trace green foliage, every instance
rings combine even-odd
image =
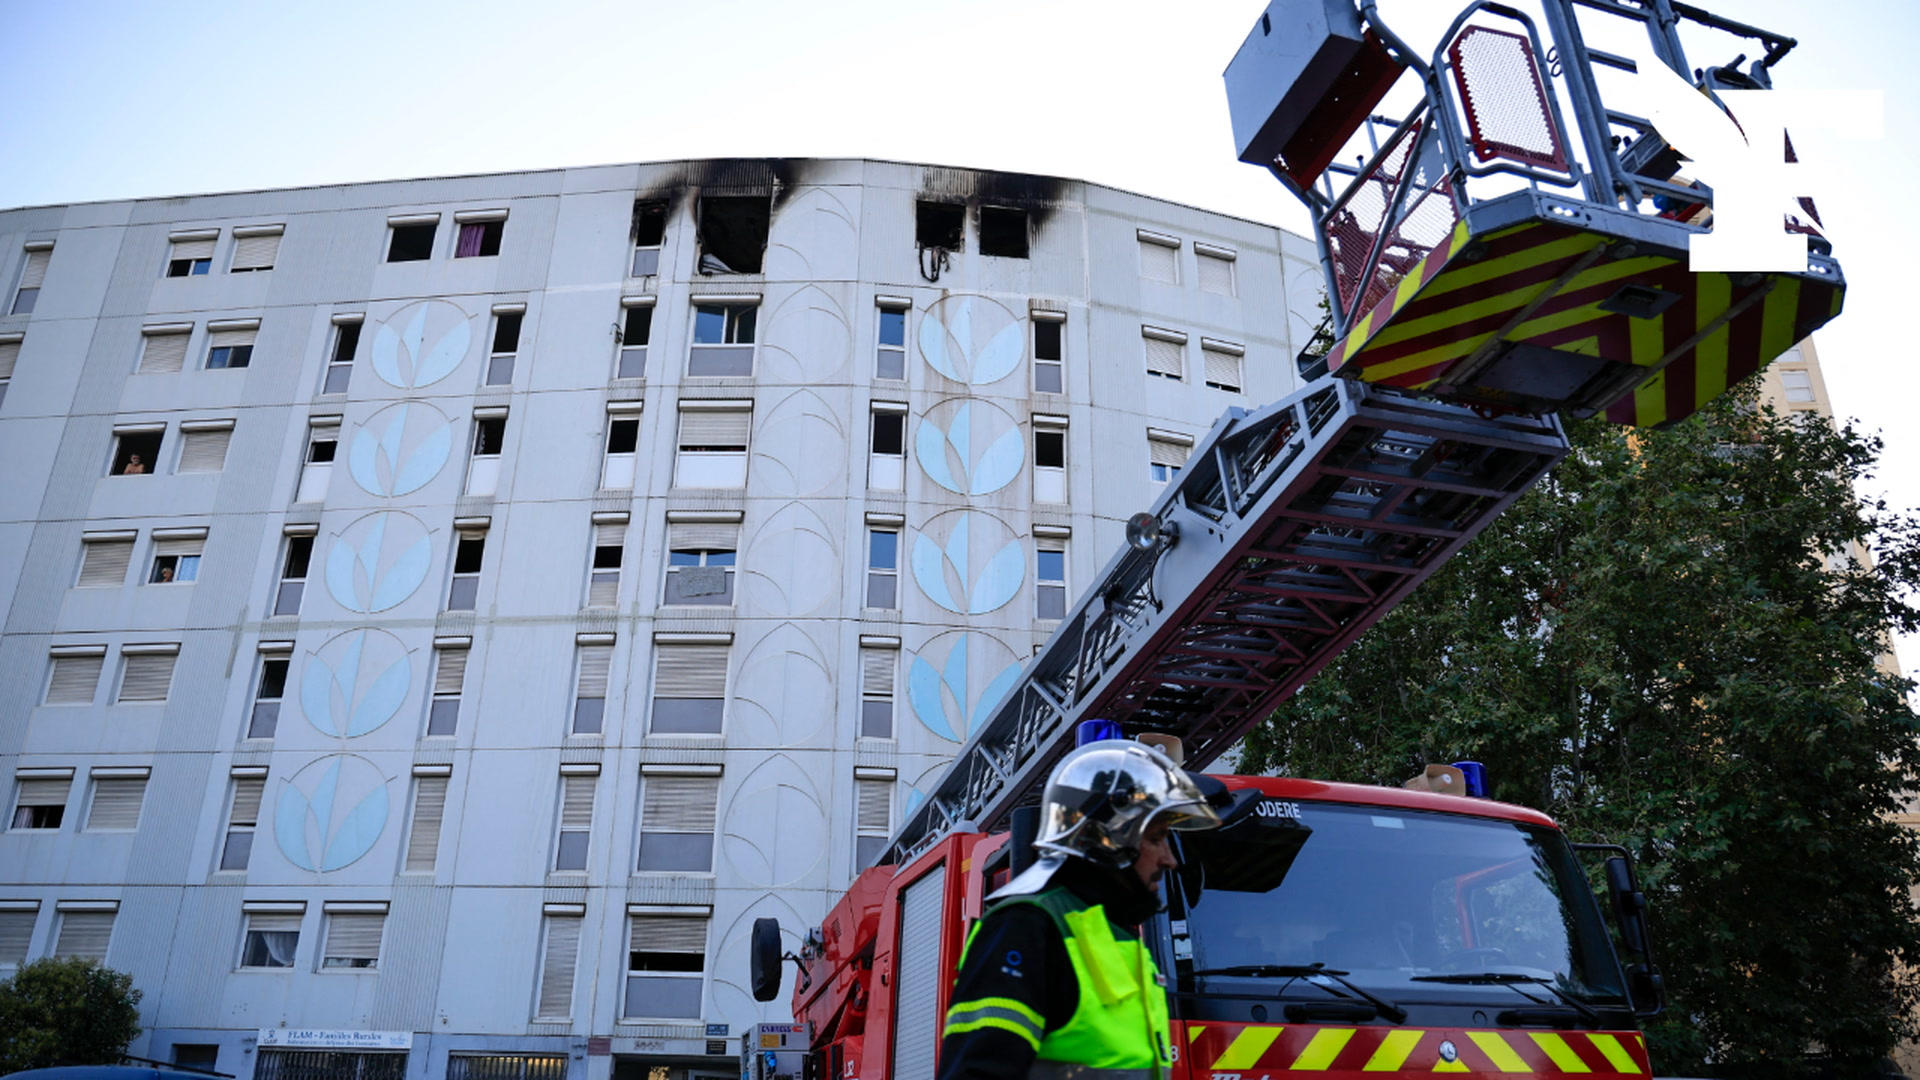
[[[1920,878],[1920,844],[1893,819],[1920,778],[1920,722],[1905,700],[1911,684],[1875,669],[1888,635],[1920,624],[1906,601],[1920,580],[1920,518],[1856,499],[1853,482],[1870,477],[1880,441],[1809,415],[1783,417],[1755,407],[1750,386],[1668,431],[1629,433],[1596,421],[1573,426],[1574,452],[1560,467],[1245,741],[1241,770],[1396,785],[1429,762],[1475,758],[1489,766],[1495,797],[1538,807],[1557,817],[1573,840],[1622,842],[1638,857],[1671,1006],[1648,1030],[1658,1072],[1688,1074],[1715,1068],[1751,1075],[1808,1052],[1826,1052],[1844,1067],[1878,1057],[1909,1035],[1920,990],[1920,924],[1907,892]],[[1865,546],[1878,560],[1871,570],[1844,556]]]
[[[10,980],[0,983],[0,1075],[26,1069],[66,1064],[112,1064],[120,1062],[126,1047],[141,1031],[138,1014],[139,991],[132,989],[130,976],[108,968],[93,959],[45,959],[23,965]]]

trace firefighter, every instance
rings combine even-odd
[[[1158,749],[1116,739],[1081,746],[1061,761],[1046,785],[1036,863],[987,899],[993,903],[971,932],[963,952],[942,1041],[938,1080],[1064,1080],[1100,1069],[1098,1080],[1155,1080],[1171,1065],[1165,983],[1136,928],[1163,908],[1159,879],[1176,864],[1169,832],[1217,827],[1219,819],[1191,778]]]

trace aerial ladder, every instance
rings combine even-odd
[[[1373,0],[1271,0],[1225,74],[1238,152],[1307,204],[1327,288],[1328,316],[1297,360],[1303,386],[1275,404],[1223,414],[1060,624],[889,841],[798,950],[793,1025],[761,1025],[743,1060],[746,1080],[930,1080],[964,924],[1027,858],[1035,805],[1049,773],[1090,721],[1171,747],[1195,773],[1217,759],[1537,483],[1570,449],[1561,417],[1655,427],[1683,419],[1839,314],[1846,284],[1808,199],[1782,215],[1782,228],[1806,235],[1807,262],[1788,271],[1692,272],[1689,240],[1710,226],[1714,194],[1649,120],[1605,104],[1606,76],[1635,74],[1635,60],[1588,46],[1582,12],[1642,29],[1652,55],[1713,102],[1722,89],[1764,89],[1795,41],[1673,0],[1473,0],[1422,57],[1383,21]],[[1605,880],[1623,967],[1570,845],[1548,818],[1523,808],[1436,793],[1464,779],[1437,765],[1401,790],[1283,778],[1213,777],[1226,828],[1194,835],[1169,886],[1170,913],[1142,929],[1173,989],[1177,1080],[1273,1080],[1296,1071],[1646,1074],[1648,1052],[1633,1026],[1665,1000],[1645,930],[1645,905],[1625,849],[1606,847]],[[1474,934],[1487,889],[1545,890],[1550,862],[1558,885],[1535,894],[1541,936],[1564,934],[1576,969],[1485,970],[1516,961]],[[753,928],[753,994],[768,1002],[781,988],[781,929],[762,918]],[[1759,57],[1690,71],[1681,30],[1718,32]],[[1414,91],[1398,118],[1376,112],[1398,84]],[[1366,852],[1337,866],[1302,851]],[[1530,847],[1486,855],[1519,831]],[[1584,999],[1567,988],[1613,986]]]

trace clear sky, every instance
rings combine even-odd
[[[864,156],[1066,175],[1305,230],[1306,214],[1263,172],[1235,161],[1219,74],[1263,7],[1262,0],[968,0],[732,0],[506,3],[495,0],[330,0],[329,4],[0,0],[0,207],[705,156]],[[1920,365],[1904,315],[1920,307],[1920,233],[1912,218],[1920,149],[1920,3],[1915,0],[1698,0],[1723,15],[1795,36],[1802,45],[1778,70],[1777,86],[1884,91],[1885,136],[1847,145],[1849,197],[1821,203],[1851,285],[1846,313],[1817,339],[1836,410],[1887,438],[1882,470],[1861,492],[1906,508],[1920,505]],[[1382,13],[1414,45],[1427,49],[1458,6],[1454,0],[1380,0]],[[1920,661],[1920,639],[1900,644],[1909,671]],[[1696,54],[1695,64],[1733,58]]]

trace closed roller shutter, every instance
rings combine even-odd
[[[1167,283],[1178,283],[1178,248],[1142,238],[1139,245],[1142,274],[1146,279]]]
[[[712,833],[716,825],[719,778],[709,777],[647,776],[643,781],[642,829],[647,832]]]
[[[156,541],[153,547],[153,552],[156,557],[198,556],[202,553],[205,543],[204,538],[195,537],[184,539],[173,539]]]
[[[282,235],[280,230],[243,232],[236,230],[236,245],[232,265],[234,271],[270,270],[275,264]]]
[[[433,692],[435,696],[458,696],[462,691],[469,652],[467,648],[446,648],[437,650],[438,658]]]
[[[209,347],[213,349],[249,346],[254,345],[257,334],[255,329],[220,330],[210,334]]]
[[[944,864],[932,870],[907,887],[902,893],[899,939],[896,951],[893,1058],[890,1080],[933,1080],[940,1023],[938,1003],[942,974],[940,963],[942,893],[947,869]]]
[[[234,788],[229,819],[230,826],[251,826],[257,823],[266,780],[259,778],[239,778],[234,781]]]
[[[1205,380],[1208,384],[1225,389],[1238,390],[1241,386],[1241,356],[1226,351],[1203,348]]]
[[[94,698],[104,662],[104,656],[61,656],[54,659],[51,679],[47,700],[47,704],[90,704]]]
[[[328,913],[328,926],[322,966],[361,968],[376,968],[386,915],[378,913],[343,913]]]
[[[624,548],[628,526],[624,523],[595,524],[593,543],[596,548],[610,547],[615,548]]]
[[[50,262],[51,248],[28,252],[19,288],[23,290],[28,289],[37,289],[41,287]]]
[[[578,917],[550,917],[546,919],[547,928],[545,953],[543,957],[537,1014],[541,1019],[563,1019],[570,1016],[573,986],[583,919]]]
[[[862,694],[868,697],[891,698],[894,692],[897,650],[877,649],[861,649],[862,675]]]
[[[725,645],[659,645],[655,696],[665,698],[716,699],[724,696],[729,647]]]
[[[1184,367],[1184,344],[1153,337],[1145,337],[1146,366],[1150,373],[1178,379],[1183,377]]]
[[[58,958],[75,957],[105,960],[116,912],[76,912],[61,912],[59,935],[53,954]]]
[[[864,780],[856,780],[856,830],[862,834],[883,835],[890,831],[891,790],[892,782],[884,780]]]
[[[744,450],[748,442],[752,413],[747,411],[687,411],[681,413],[679,444],[680,448],[728,448]]]
[[[16,805],[22,807],[55,806],[64,806],[72,782],[67,779],[28,779],[19,781],[19,787]]]
[[[1197,257],[1199,287],[1204,292],[1227,296],[1235,295],[1234,278],[1234,260],[1204,253]]]
[[[1158,465],[1184,466],[1191,452],[1191,446],[1160,439],[1149,439],[1150,461]]]
[[[704,956],[709,919],[699,917],[664,916],[634,916],[631,921],[630,951],[648,953],[678,953]]]
[[[448,784],[447,777],[420,777],[418,783],[413,818],[411,826],[404,869],[410,872],[430,872],[435,868]]]
[[[172,373],[181,371],[186,357],[190,334],[185,332],[170,332],[146,335],[138,373]]]
[[[183,444],[178,471],[182,473],[201,473],[222,471],[229,447],[232,429],[188,431],[183,433]]]
[[[611,659],[613,650],[610,645],[579,646],[579,670],[577,698],[605,698],[608,686]]]
[[[591,826],[595,783],[598,778],[591,776],[564,776],[563,781],[563,793],[560,828],[564,831],[588,831]]]
[[[169,260],[189,260],[212,259],[216,240],[215,236],[197,239],[174,241],[171,246]]]
[[[146,778],[113,778],[95,780],[94,795],[86,827],[90,829],[132,829],[137,825],[147,784]]]
[[[85,542],[83,560],[78,583],[79,587],[116,587],[124,583],[133,548],[133,540]]]
[[[696,522],[676,521],[669,524],[668,546],[670,551],[737,551],[739,524],[729,522]]]
[[[126,656],[122,682],[118,702],[157,702],[166,700],[177,655],[169,654],[138,654]]]
[[[0,341],[0,379],[10,379],[15,369],[22,342],[18,340]]]
[[[0,966],[16,967],[25,962],[38,914],[38,910],[16,910],[12,911],[0,911]]]

